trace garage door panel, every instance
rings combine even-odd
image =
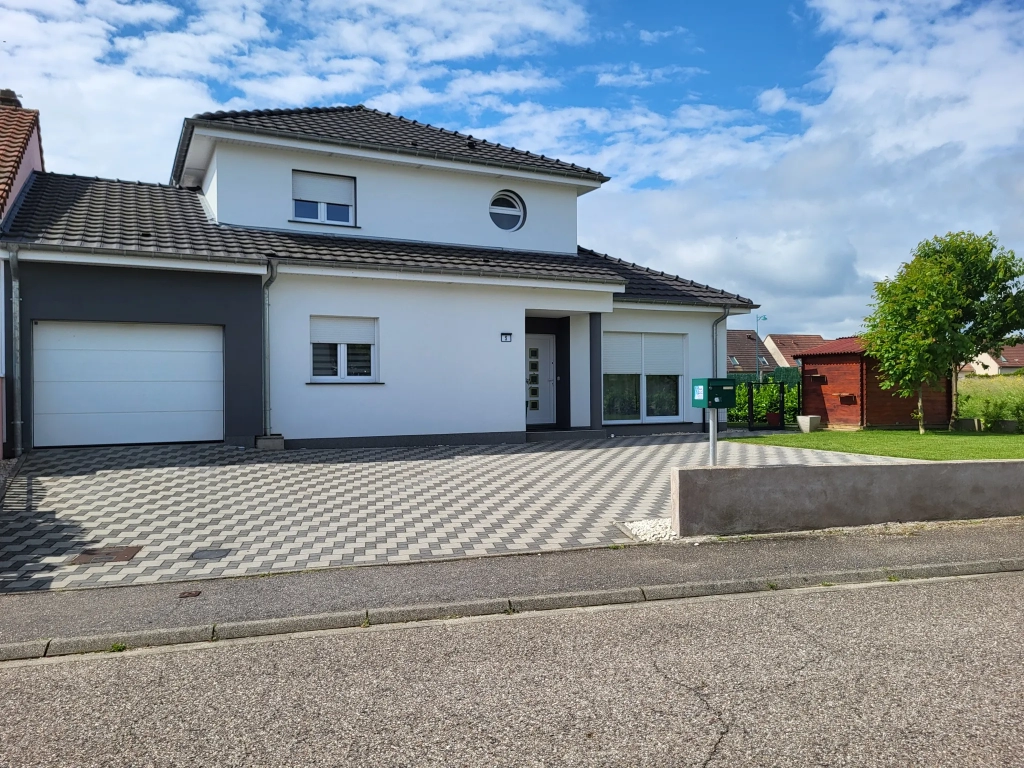
[[[72,414],[137,413],[170,411],[181,412],[183,402],[189,406],[183,410],[206,411],[223,411],[223,386],[220,381],[198,382],[62,382],[36,382],[36,391],[39,404],[35,409],[36,416],[52,414]]]
[[[33,445],[56,446],[208,441],[224,439],[223,333],[220,327],[101,323],[36,322],[33,334]]]
[[[35,420],[35,444],[40,447],[168,442],[214,441],[223,439],[222,411],[198,412],[183,412],[100,414],[37,414]]]
[[[72,381],[149,382],[162,381],[223,381],[223,358],[221,352],[211,352],[108,350],[76,350],[49,349],[36,351],[35,382]]]
[[[40,322],[35,324],[34,345],[35,349],[151,351],[204,351],[220,353],[222,349],[222,331],[220,327],[210,326],[113,323],[72,323]]]

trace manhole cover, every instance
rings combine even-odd
[[[210,548],[208,549],[200,549],[196,550],[190,555],[190,559],[199,560],[218,560],[227,557],[231,551],[230,549],[218,549]]]
[[[128,562],[141,550],[141,546],[108,546],[86,549],[69,561],[69,565],[95,564]]]

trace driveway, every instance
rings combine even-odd
[[[707,445],[700,435],[679,435],[489,446],[430,447],[266,453],[220,446],[164,446],[50,450],[32,452],[0,505],[0,592],[106,586],[256,574],[324,567],[541,551],[611,544],[625,539],[616,522],[666,516],[669,497],[668,467],[706,463]],[[738,443],[720,444],[721,463],[733,465],[891,463],[903,460]],[[128,562],[74,565],[68,562],[86,548],[133,545],[142,549]]]

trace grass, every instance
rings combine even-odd
[[[1018,434],[931,431],[922,436],[915,430],[886,430],[840,431],[823,430],[806,434],[802,433],[767,434],[763,436],[738,438],[722,438],[727,440],[789,447],[928,460],[1013,459],[1024,459],[1024,435]]]

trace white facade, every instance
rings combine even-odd
[[[506,173],[499,169],[479,167],[470,172],[412,162],[361,157],[337,152],[300,150],[295,147],[218,142],[211,154],[202,185],[209,209],[218,222],[232,225],[362,237],[457,244],[542,252],[577,253],[576,206],[578,193],[587,189],[567,180],[535,174]],[[292,193],[292,171],[338,175],[355,179],[356,197],[353,225],[309,223],[295,220]],[[499,229],[487,213],[493,196],[504,189],[514,191],[526,204],[527,222],[515,232]]]
[[[522,432],[527,427],[524,400],[525,319],[529,312],[578,314],[589,322],[589,313],[610,311],[612,292],[454,282],[331,276],[324,274],[296,274],[284,268],[270,290],[270,394],[272,431],[293,439],[497,432]],[[378,341],[376,383],[312,383],[310,320],[312,316],[376,318]],[[588,360],[589,335],[574,335],[569,359]],[[587,398],[573,414],[589,413],[589,385],[574,388],[574,397]],[[513,334],[510,343],[500,340],[503,333]]]

